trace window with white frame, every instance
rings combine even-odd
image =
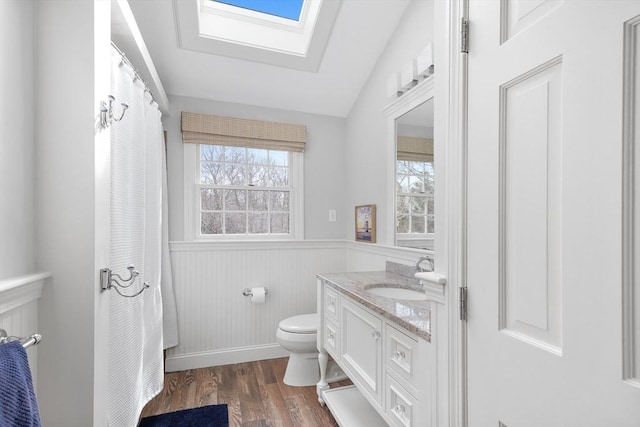
[[[291,210],[292,188],[290,184],[290,152],[240,147],[208,145],[199,145],[200,178],[199,182],[200,196],[200,235],[289,235],[291,231]]]
[[[404,246],[426,249],[432,249],[432,244],[434,232],[434,187],[433,138],[398,135],[396,143],[397,152],[396,171],[396,239]]]
[[[303,204],[302,199],[302,150],[304,143],[295,145],[286,134],[292,125],[183,113],[183,140],[191,144],[185,144],[185,238],[204,239],[302,239]],[[292,138],[306,139],[306,130],[302,126],[302,134]],[[207,131],[194,133],[194,129]],[[190,121],[185,121],[185,114]]]
[[[396,230],[397,234],[412,235],[426,235],[434,233],[434,175],[433,162],[402,160],[397,161],[396,185],[397,189],[396,212],[397,223]]]

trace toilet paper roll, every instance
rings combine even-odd
[[[253,304],[261,304],[265,302],[266,291],[264,287],[257,287],[251,289],[252,293],[251,300]]]

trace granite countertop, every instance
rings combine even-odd
[[[318,278],[325,284],[348,296],[401,327],[415,334],[429,342],[431,338],[430,319],[430,302],[426,300],[407,300],[393,299],[375,295],[366,291],[366,287],[383,283],[387,286],[407,288],[422,291],[417,279],[404,276],[387,271],[376,271],[374,272],[358,272],[318,274]]]

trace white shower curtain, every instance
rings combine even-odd
[[[176,346],[178,342],[177,310],[173,285],[169,245],[168,224],[168,202],[167,191],[168,185],[167,178],[166,155],[166,150],[162,149],[162,178],[163,182],[162,195],[162,261],[161,284],[163,307],[163,332],[164,348],[167,349]]]
[[[137,425],[139,415],[145,404],[163,388],[163,325],[161,279],[162,265],[162,234],[163,166],[164,161],[161,114],[141,82],[134,79],[135,74],[129,66],[121,63],[121,55],[114,49],[112,53],[111,91],[114,98],[115,117],[119,116],[121,101],[129,105],[122,120],[111,124],[111,269],[125,278],[128,274],[126,266],[133,265],[140,274],[133,285],[122,293],[135,294],[146,281],[150,287],[136,297],[124,298],[111,289],[109,349],[108,422],[111,427],[131,427]]]

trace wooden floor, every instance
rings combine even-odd
[[[312,427],[338,426],[328,409],[318,404],[315,386],[305,387],[289,387],[282,382],[288,358],[275,359],[184,371],[165,374],[164,390],[143,409],[142,417],[208,405],[224,403],[228,405],[230,427],[238,426],[249,427],[283,427],[287,426]],[[333,387],[352,384],[347,380],[332,384]]]

